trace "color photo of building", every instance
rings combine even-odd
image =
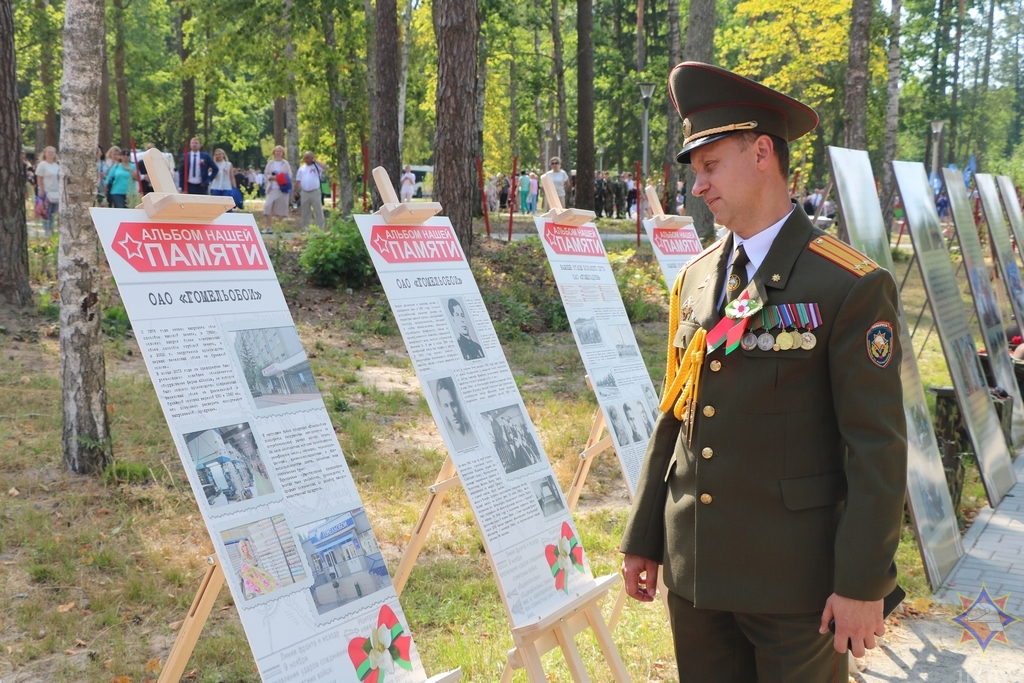
[[[364,510],[359,508],[353,511],[297,527],[303,553],[313,571],[314,581],[310,591],[318,612],[321,615],[391,585],[391,580]]]
[[[243,330],[235,332],[234,349],[250,392],[258,409],[312,400],[320,396],[309,363],[294,326]]]

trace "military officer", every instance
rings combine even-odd
[[[609,171],[603,171],[603,178],[604,191],[603,198],[603,208],[605,217],[611,218],[613,216],[614,196],[614,185]]]
[[[595,171],[595,191],[594,195],[595,213],[597,218],[603,217],[602,216],[604,204],[605,186],[604,180],[600,171]]]
[[[906,436],[900,376],[901,349],[897,331],[897,289],[890,274],[850,247],[818,230],[788,199],[789,143],[817,126],[817,114],[798,101],[722,69],[692,61],[673,68],[668,82],[682,125],[684,144],[677,161],[691,164],[696,176],[692,194],[702,198],[728,234],[689,263],[674,283],[670,313],[669,362],[661,408],[620,549],[627,594],[641,601],[653,601],[660,570],[665,581],[680,681],[699,683],[758,683],[847,681],[847,642],[858,657],[884,633],[882,602],[896,585],[895,554],[899,539],[905,488]]]

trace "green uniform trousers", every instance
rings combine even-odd
[[[831,633],[819,634],[821,612],[783,615],[738,613],[693,607],[693,603],[668,590],[669,611],[680,683],[848,683],[848,655],[836,653],[833,644],[834,637]]]

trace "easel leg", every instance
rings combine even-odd
[[[400,597],[402,592],[425,541],[430,528],[445,498],[447,489],[458,483],[455,465],[449,455],[445,461],[435,481],[434,485],[430,487],[430,495],[399,564],[392,579],[396,594]]]
[[[541,662],[540,655],[535,642],[529,641],[519,644],[520,655],[529,680],[533,683],[547,683],[548,679]]]
[[[611,613],[607,623],[609,629],[614,630],[621,615],[627,600],[627,595],[624,582],[618,593]]]
[[[219,563],[212,556],[207,559],[212,564],[208,568],[176,640],[163,667],[158,683],[177,683],[181,678],[218,595],[225,581],[225,576]]]
[[[631,679],[614,643],[608,626],[604,621],[596,605],[592,604],[586,608],[585,614],[598,642],[600,648],[610,668],[616,683],[629,683]]]
[[[566,497],[570,512],[575,510],[594,458],[606,449],[613,447],[610,435],[600,440],[600,436],[606,425],[602,411],[599,407],[595,412],[591,429],[585,447],[580,456],[581,459]]]
[[[589,683],[589,677],[587,673],[573,636],[565,631],[564,627],[560,626],[554,630],[555,637],[564,656],[573,680],[577,683]]]

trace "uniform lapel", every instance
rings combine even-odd
[[[784,289],[797,259],[806,247],[812,236],[813,229],[809,219],[800,207],[796,207],[783,225],[751,283],[762,297],[761,301],[765,306],[768,302],[767,292],[771,289]],[[755,292],[751,291],[752,299]]]
[[[693,309],[693,320],[706,330],[711,330],[721,317],[718,307],[718,300],[722,290],[729,258],[732,252],[733,239],[732,233],[728,233],[727,237],[720,241],[716,252],[708,255],[705,259],[707,263],[703,281],[698,287],[698,291],[694,298]]]

